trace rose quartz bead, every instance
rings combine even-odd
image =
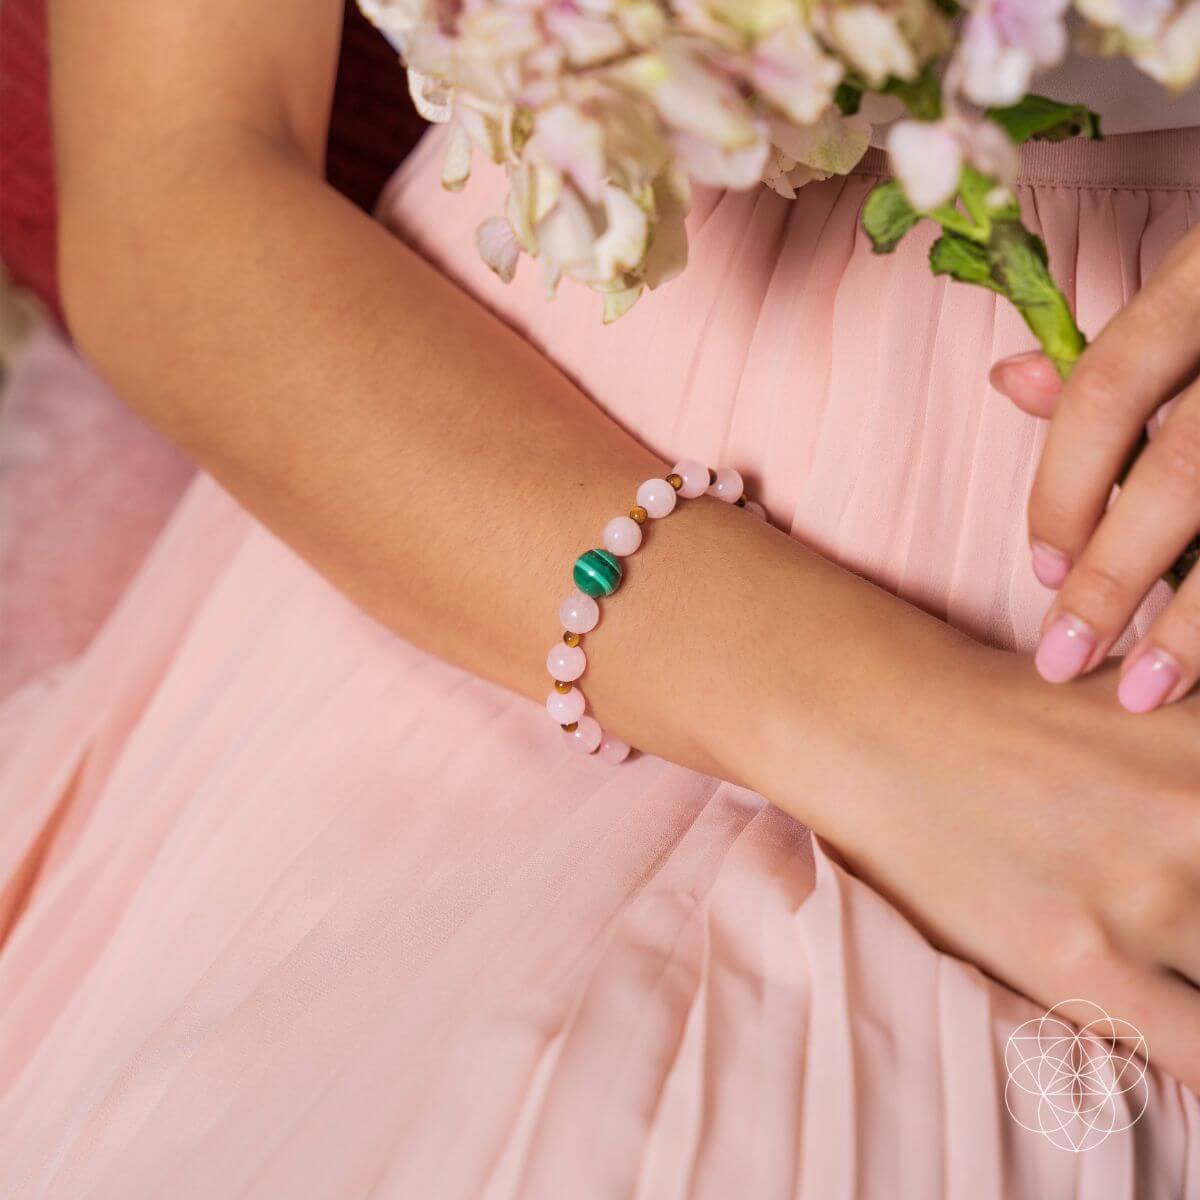
[[[644,481],[637,490],[636,503],[645,509],[651,518],[662,518],[670,514],[676,503],[676,492],[666,480],[656,478]]]
[[[744,483],[740,473],[731,468],[719,468],[716,473],[716,480],[709,490],[714,495],[727,502],[732,503],[742,496],[744,489]]]
[[[757,518],[766,520],[766,510],[762,505],[754,501],[747,501],[745,505],[745,510]]]
[[[612,735],[606,733],[602,739],[597,752],[598,757],[609,763],[618,764],[624,761],[630,753],[630,746],[626,743]]]
[[[577,721],[583,715],[586,705],[585,699],[582,692],[575,688],[571,688],[567,693],[561,693],[556,690],[550,693],[546,702],[547,711],[556,723],[564,725]]]
[[[586,656],[581,647],[571,647],[561,642],[555,644],[550,650],[547,657],[547,669],[554,679],[571,683],[582,675],[586,666]]]
[[[624,557],[633,554],[639,547],[642,541],[642,530],[636,521],[626,516],[619,516],[610,520],[605,526],[602,532],[602,546],[616,556]]]
[[[565,630],[584,635],[594,629],[598,622],[600,614],[599,605],[595,599],[579,591],[564,600],[559,611],[560,620]]]
[[[577,727],[574,731],[563,731],[563,735],[572,749],[582,753],[589,754],[595,751],[600,744],[603,736],[601,728],[594,718],[584,716],[579,719]]]
[[[693,499],[703,495],[709,486],[709,467],[696,460],[682,460],[673,466],[672,473],[679,475],[684,482],[677,493],[685,499]]]

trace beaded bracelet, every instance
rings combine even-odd
[[[575,561],[572,575],[577,591],[564,600],[558,613],[564,629],[562,640],[550,649],[546,665],[555,683],[545,706],[571,748],[615,764],[624,761],[631,749],[627,743],[604,731],[593,717],[585,715],[586,699],[575,683],[584,673],[588,659],[580,645],[583,635],[592,631],[600,620],[599,598],[613,595],[624,575],[620,559],[633,555],[642,543],[642,527],[649,518],[662,519],[675,510],[677,495],[690,500],[707,492],[765,519],[763,506],[745,498],[743,478],[737,471],[727,467],[714,471],[694,459],[678,462],[666,477],[648,479],[637,489],[636,502],[627,515],[612,518],[602,530],[602,547],[588,550]]]

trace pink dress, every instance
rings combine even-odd
[[[886,902],[840,867],[806,829],[748,792],[646,756],[619,768],[568,754],[537,707],[439,662],[366,618],[203,476],[195,481],[109,621],[59,685],[24,710],[0,782],[0,1195],[25,1200],[617,1200],[936,1200],[1171,1200],[1200,1195],[1200,1102],[1155,1071],[1144,1118],[1086,1153],[1068,1154],[1013,1121],[1005,1110],[1005,1039],[1041,1009],[931,946]],[[563,366],[605,408],[665,458],[690,455],[738,466],[778,526],[993,645],[1030,649],[1047,599],[1027,566],[1024,507],[1041,431],[986,385],[988,365],[1031,344],[1021,323],[989,293],[931,280],[921,233],[890,257],[871,256],[858,229],[859,208],[882,167],[878,158],[789,202],[766,192],[700,195],[693,218],[689,273],[602,329],[596,296],[569,288],[548,305],[533,269],[506,290],[476,259],[470,233],[499,204],[500,180],[484,170],[460,198],[439,194],[436,135],[401,170],[383,202],[387,221]],[[1096,331],[1200,213],[1200,129],[1028,150],[1021,195],[1090,331]]]

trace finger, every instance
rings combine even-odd
[[[1166,425],[1139,458],[1116,499],[1063,584],[1048,613],[1036,661],[1040,673],[1051,682],[1064,682],[1097,665],[1122,633],[1147,592],[1170,566],[1200,528],[1200,389],[1192,388],[1181,400]],[[1178,614],[1172,646],[1183,666],[1200,659],[1200,623],[1189,629],[1187,610]]]
[[[1117,888],[1112,900],[1120,917],[1110,930],[1110,943],[1132,961],[1174,972],[1179,978],[1195,987],[1200,987],[1200,862],[1177,837],[1164,853],[1178,856],[1178,860],[1163,859],[1157,872],[1143,878],[1140,885],[1127,885]]]
[[[1109,324],[1077,363],[1057,405],[1032,491],[1030,505],[1030,542],[1043,548],[1045,561],[1059,561],[1058,577],[1078,558],[1105,510],[1113,486],[1152,413],[1189,380],[1200,358],[1196,329],[1200,326],[1200,225],[1175,246],[1164,265],[1136,297]]]
[[[1192,691],[1200,677],[1200,571],[1195,571],[1187,578],[1169,605],[1157,618],[1143,639],[1122,664],[1118,698],[1123,707],[1132,713],[1146,713],[1178,700]]]
[[[1117,1035],[1124,1044],[1139,1050],[1158,1066],[1193,1088],[1200,1086],[1200,992],[1168,969],[1142,965],[1117,956],[1107,964],[1090,963],[1087,970],[1061,982],[1066,995],[1078,997],[1062,1005],[1062,1011],[1082,1026],[1096,1020],[1095,1004],[1101,1006],[1113,1020],[1112,1026],[1094,1026],[1098,1036]],[[1137,1034],[1144,1039],[1139,1048]]]
[[[992,386],[1028,414],[1043,420],[1051,417],[1063,391],[1063,380],[1047,356],[1038,350],[1001,360],[992,367],[989,377]]]

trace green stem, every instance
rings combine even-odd
[[[993,279],[1001,291],[1011,299],[1063,379],[1067,379],[1086,346],[1086,339],[1078,327],[1065,298],[1050,274],[1042,242],[1015,220],[1004,220],[994,223],[988,243],[988,257]],[[1176,591],[1200,559],[1200,537],[1199,533],[1163,577]],[[1128,458],[1117,483],[1122,483],[1148,444],[1148,437],[1144,432]]]
[[[994,280],[1014,304],[1063,379],[1067,378],[1086,346],[1086,341],[1065,298],[1050,273],[1044,245],[1017,220],[1006,219],[994,222],[988,242],[988,254]]]
[[[933,273],[987,288],[1010,298],[1065,382],[1088,344],[1051,272],[1044,242],[1024,227],[1017,201],[995,181],[969,165],[963,166],[955,199],[927,213],[917,212],[894,180],[879,185],[868,198],[862,221],[876,253],[891,253],[903,237],[926,215],[938,223],[943,232],[931,249],[930,262]],[[1100,137],[1099,118],[1081,105],[1067,105],[1032,94],[1007,109],[989,110],[989,116],[1005,128],[1016,143],[1035,137],[1059,138],[1083,132],[1094,139]],[[932,120],[941,115],[937,71],[929,65],[917,81],[891,81],[883,90],[900,97],[916,119]],[[1200,560],[1199,533],[1163,577],[1176,590]],[[1135,448],[1118,482],[1122,484],[1147,442],[1143,438]]]

